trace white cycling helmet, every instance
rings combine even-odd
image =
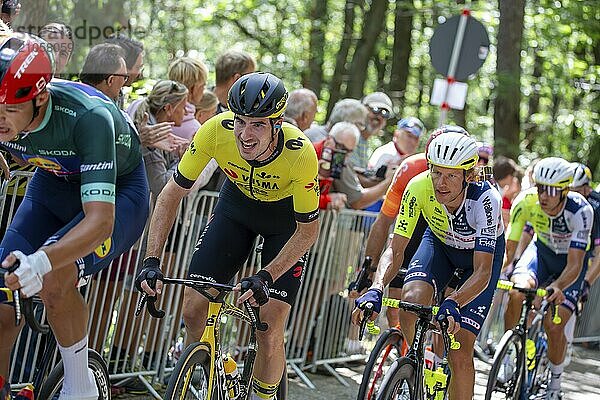
[[[462,132],[452,130],[448,130],[436,136],[428,143],[426,155],[428,162],[432,165],[441,167],[468,170],[472,168],[477,164],[478,158],[478,146],[476,140]]]
[[[591,169],[584,164],[580,163],[573,163],[574,171],[574,176],[573,181],[569,187],[579,187],[587,184],[588,185],[591,183],[592,177]]]
[[[562,189],[568,188],[573,180],[573,176],[574,170],[572,164],[562,158],[556,157],[547,157],[538,162],[534,168],[533,175],[533,181],[537,184],[555,187]]]

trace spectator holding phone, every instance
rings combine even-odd
[[[343,193],[336,193],[330,192],[334,180],[341,178],[347,158],[355,148],[360,136],[360,131],[354,124],[347,122],[337,122],[331,129],[327,137],[320,141],[313,144],[315,148],[319,162],[319,179],[320,193],[319,208],[324,209],[329,208],[339,210],[345,207],[347,196]]]

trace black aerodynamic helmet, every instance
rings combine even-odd
[[[275,118],[280,117],[286,109],[288,94],[282,81],[272,74],[264,72],[257,72],[241,76],[232,86],[228,95],[228,106],[231,111],[238,115],[262,118],[260,117]]]

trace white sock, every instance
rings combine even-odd
[[[548,388],[549,390],[556,391],[560,390],[561,382],[561,378],[564,368],[563,364],[558,365],[554,365],[554,364],[550,362],[551,378]]]
[[[98,395],[98,391],[91,371],[88,367],[88,336],[86,335],[83,339],[71,346],[66,348],[58,345],[64,365],[64,381],[60,396],[60,400],[67,399],[97,399]]]

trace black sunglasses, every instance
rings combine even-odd
[[[333,136],[330,136],[331,138],[334,142],[337,150],[340,150],[346,153],[350,153],[354,150],[349,149],[344,145],[341,143],[337,142]]]

